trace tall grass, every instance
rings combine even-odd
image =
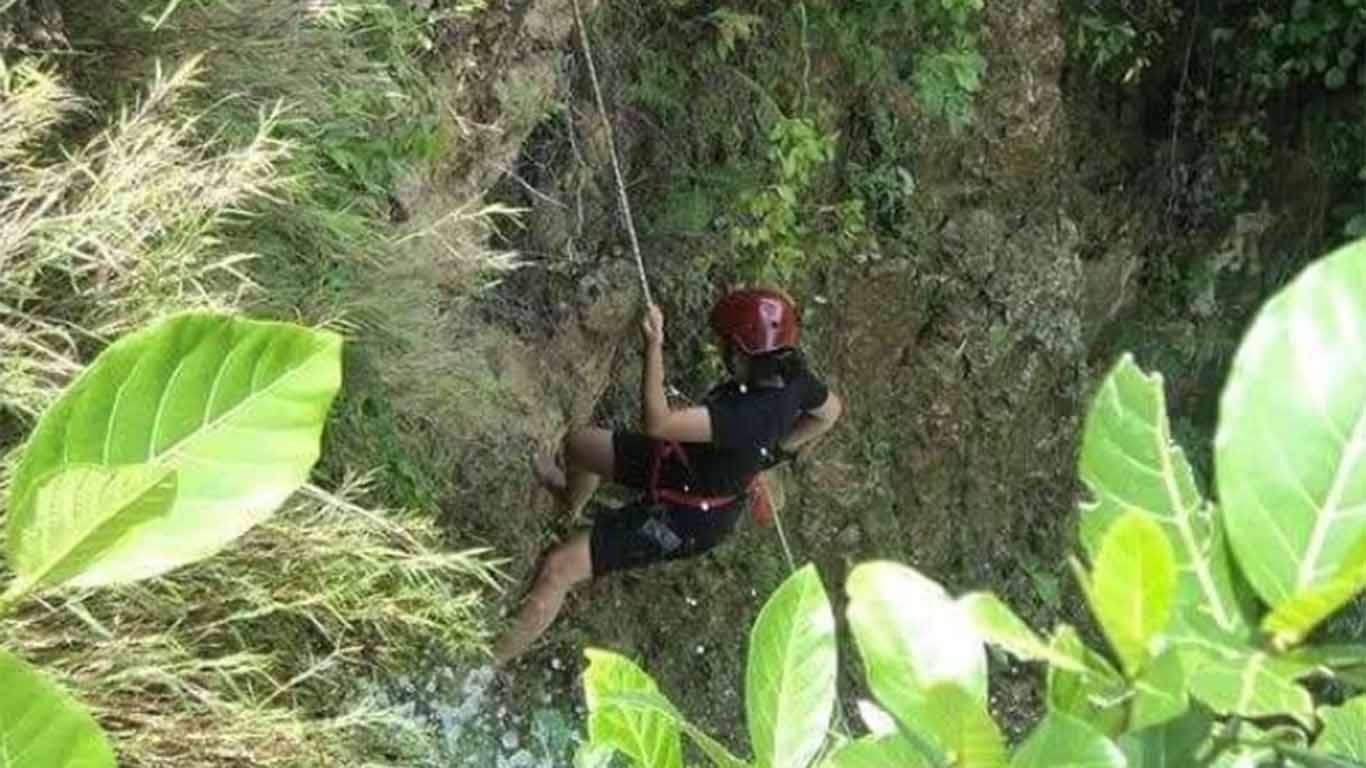
[[[192,306],[231,309],[332,325],[351,337],[340,413],[333,419],[319,479],[277,516],[208,562],[138,586],[48,598],[0,622],[0,638],[71,686],[113,734],[124,766],[306,766],[416,764],[433,742],[419,729],[366,702],[358,683],[410,668],[428,653],[446,659],[481,655],[486,638],[484,596],[497,574],[484,550],[449,547],[431,512],[409,510],[421,498],[393,492],[390,449],[421,484],[439,485],[445,457],[413,455],[415,420],[453,417],[451,393],[497,388],[491,374],[451,343],[461,298],[511,259],[481,247],[496,210],[446,194],[402,228],[393,224],[391,191],[406,178],[428,179],[448,150],[446,116],[415,58],[424,29],[400,3],[239,0],[188,0],[163,17],[167,3],[70,4],[66,10],[79,56],[0,64],[0,446],[11,461],[23,433],[77,371],[113,337],[160,315]],[[398,435],[397,447],[375,444],[379,432]]]
[[[279,111],[262,112],[249,139],[234,145],[197,134],[197,117],[177,111],[186,92],[196,86],[197,61],[191,60],[168,75],[158,70],[144,96],[92,139],[52,157],[41,151],[62,119],[82,109],[82,103],[51,72],[23,64],[0,77],[0,163],[0,408],[32,418],[50,402],[61,382],[79,368],[84,350],[169,311],[187,307],[228,307],[239,304],[253,283],[239,267],[248,254],[222,253],[216,235],[229,220],[242,217],[241,208],[276,191],[279,184],[278,166],[288,155],[289,145],[271,137]]]
[[[59,676],[91,704],[116,741],[127,766],[336,765],[355,761],[344,746],[370,729],[393,728],[392,718],[357,699],[354,681],[415,648],[476,651],[484,640],[478,583],[491,584],[494,575],[480,551],[442,552],[431,520],[408,516],[395,518],[357,509],[347,500],[363,490],[362,477],[338,492],[302,498],[218,557],[161,579],[118,589],[78,593],[31,605],[6,624],[6,644]]]

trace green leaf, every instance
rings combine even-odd
[[[9,542],[12,554],[34,540],[54,540],[52,533],[34,532],[53,523],[37,508],[41,481],[72,465],[153,465],[176,473],[176,492],[169,510],[159,515],[138,515],[137,534],[112,537],[97,551],[84,552],[99,568],[82,573],[78,582],[86,585],[124,583],[155,576],[211,555],[269,515],[302,485],[318,456],[323,423],[340,383],[340,336],[293,326],[197,312],[183,314],[121,339],[107,348],[43,415],[28,442],[10,488]],[[119,498],[136,498],[121,474]],[[141,476],[150,485],[165,481],[150,469]]]
[[[1176,569],[1171,546],[1161,528],[1147,513],[1135,511],[1126,514],[1110,526],[1095,558],[1091,580],[1084,585],[1091,606],[1128,676],[1136,677],[1148,662],[1150,644],[1169,624],[1176,583]]]
[[[1102,734],[1080,720],[1055,712],[1048,714],[1019,748],[1010,762],[1010,768],[1126,768],[1126,758],[1119,748]]]
[[[1006,748],[999,728],[987,710],[985,702],[953,683],[940,683],[930,688],[926,695],[925,722],[930,733],[946,754],[949,764],[958,768],[1003,768],[1006,764]]]
[[[1366,762],[1366,696],[1360,696],[1347,702],[1342,707],[1331,707],[1320,710],[1319,717],[1323,724],[1323,729],[1314,745],[1315,752],[1343,757]]]
[[[1353,759],[1315,752],[1289,745],[1278,745],[1275,749],[1276,753],[1283,758],[1292,758],[1289,762],[1284,760],[1282,764],[1295,766],[1295,768],[1366,768],[1366,764]]]
[[[1213,720],[1201,710],[1189,710],[1182,716],[1161,725],[1132,731],[1123,735],[1118,743],[1128,762],[1128,768],[1169,768],[1197,765],[1196,755],[1211,732]]]
[[[599,708],[606,710],[615,708],[624,711],[661,717],[688,735],[705,755],[719,768],[749,768],[749,766],[681,715],[675,707],[661,694],[656,691],[634,690],[603,694],[598,700]]]
[[[961,596],[958,600],[976,631],[988,642],[998,646],[1020,659],[1047,662],[1055,667],[1077,672],[1084,672],[1087,668],[1082,658],[1070,656],[1047,644],[993,593],[977,592]]]
[[[1295,660],[1307,666],[1334,669],[1359,666],[1366,666],[1366,644],[1316,644],[1295,649],[1283,657],[1289,660]]]
[[[581,676],[589,711],[588,730],[590,743],[611,747],[630,758],[638,768],[682,768],[681,740],[677,720],[662,712],[644,706],[632,707],[622,705],[622,696],[626,694],[658,694],[657,685],[649,675],[625,657],[603,650],[589,648],[584,651],[590,663]]]
[[[1236,354],[1221,400],[1215,455],[1218,487],[1228,535],[1247,580],[1266,603],[1274,607],[1335,577],[1366,530],[1366,345],[1361,329],[1366,326],[1366,240],[1340,249],[1308,268],[1262,308]]]
[[[1324,619],[1336,612],[1366,587],[1366,536],[1362,536],[1345,558],[1339,572],[1320,584],[1313,586],[1278,604],[1263,620],[1262,628],[1273,636],[1273,643],[1283,648],[1298,643]]]
[[[1082,541],[1089,554],[1096,556],[1103,534],[1116,519],[1135,508],[1146,512],[1161,524],[1171,543],[1178,571],[1177,608],[1180,613],[1196,611],[1208,614],[1225,632],[1242,633],[1249,627],[1237,604],[1231,565],[1222,530],[1212,508],[1203,500],[1183,450],[1172,441],[1161,375],[1145,375],[1130,355],[1125,355],[1107,376],[1088,412],[1079,460],[1080,475],[1093,499],[1082,507]]]
[[[1135,695],[1131,710],[1129,728],[1135,730],[1151,727],[1179,717],[1189,709],[1189,694],[1186,674],[1180,653],[1174,650],[1170,650],[1158,657],[1154,662],[1134,684]]]
[[[821,762],[821,768],[934,768],[933,764],[903,738],[895,735],[887,736],[866,736],[847,743],[837,748]]]
[[[110,571],[118,571],[119,563],[108,563],[109,553],[116,552],[122,538],[138,536],[140,528],[161,518],[172,508],[176,493],[176,470],[155,464],[138,464],[115,467],[73,464],[61,469],[38,484],[32,504],[34,523],[12,531],[7,543],[8,556],[20,584],[13,591],[54,587],[68,582],[76,586],[92,586],[107,582]]]
[[[849,576],[846,586],[850,599],[847,615],[867,673],[869,686],[877,700],[906,727],[913,728],[921,719],[927,691],[940,681],[957,684],[979,701],[986,701],[986,659],[983,645],[961,607],[949,598],[940,586],[909,567],[889,562],[871,562],[858,565]]]
[[[1104,658],[1085,646],[1073,628],[1064,625],[1056,631],[1051,646],[1060,653],[1085,660],[1088,672],[1084,674],[1070,671],[1059,667],[1050,667],[1047,673],[1047,703],[1049,711],[1067,715],[1080,720],[1105,735],[1116,735],[1123,728],[1126,718],[1127,685],[1123,679]]]
[[[1190,693],[1217,713],[1255,718],[1276,715],[1290,716],[1309,727],[1313,722],[1313,703],[1308,691],[1294,682],[1297,670],[1285,662],[1260,652],[1230,658],[1208,654],[1196,665],[1190,668]]]
[[[1330,676],[1362,689],[1366,689],[1366,645],[1340,644],[1302,646],[1279,658],[1298,665],[1305,671],[1300,677],[1316,673]]]
[[[746,673],[746,709],[751,741],[759,768],[804,768],[822,747],[835,704],[837,661],[834,616],[815,567],[809,564],[789,577],[768,599],[752,630]]]
[[[0,648],[0,730],[0,768],[116,768],[114,754],[102,730],[87,711],[22,660]]]

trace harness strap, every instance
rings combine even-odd
[[[670,504],[698,509],[704,512],[729,505],[738,499],[739,495],[721,496],[702,496],[660,487],[660,480],[664,463],[671,458],[677,458],[688,471],[692,473],[692,466],[686,452],[677,441],[652,441],[651,454],[646,487],[647,497],[650,503],[666,502]],[[755,495],[757,505],[765,511],[755,516],[761,524],[767,524],[767,518],[771,515],[766,487],[760,482],[761,474],[755,473],[745,480],[747,492]]]

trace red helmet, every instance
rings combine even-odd
[[[730,292],[715,305],[710,317],[711,327],[718,337],[748,355],[757,356],[796,346],[800,335],[798,310],[792,300],[784,292],[768,289],[744,289]]]

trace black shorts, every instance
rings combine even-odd
[[[744,506],[744,498],[740,497],[733,503],[707,510],[663,504],[653,504],[643,499],[616,509],[603,509],[595,518],[590,538],[590,551],[594,578],[612,572],[644,567],[656,563],[699,555],[715,547],[732,531]],[[614,434],[614,466],[616,483],[643,490],[648,482],[650,440],[639,433],[619,432]]]

